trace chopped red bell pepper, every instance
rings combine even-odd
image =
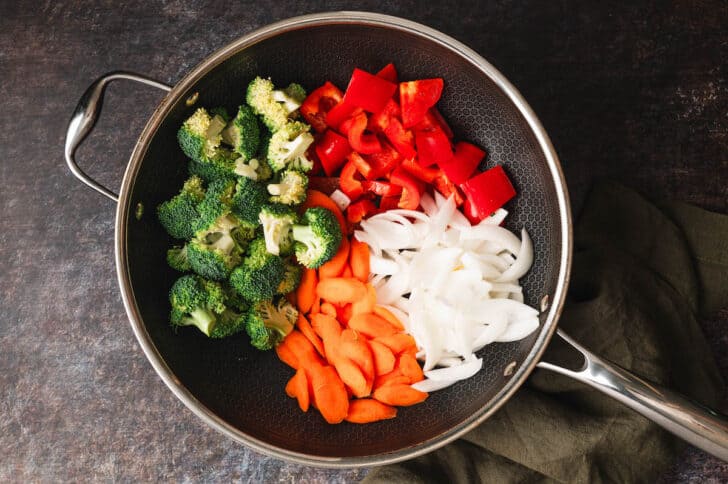
[[[439,164],[450,159],[453,155],[450,141],[441,129],[437,128],[426,131],[419,131],[415,132],[415,142],[417,147],[418,159],[419,163],[423,166],[429,166],[433,164]]]
[[[475,213],[480,220],[490,215],[516,195],[516,191],[502,166],[498,165],[471,178],[461,185],[462,188],[471,204],[473,213]]]
[[[389,122],[384,131],[385,136],[386,136],[395,148],[405,159],[410,158],[414,158],[417,154],[414,148],[414,137],[411,131],[405,130],[399,120],[399,119],[392,117]]]
[[[415,158],[409,158],[402,161],[401,166],[409,173],[418,179],[428,184],[432,184],[436,178],[442,174],[442,171],[438,168],[424,167],[417,162]]]
[[[308,95],[300,107],[300,113],[309,124],[318,132],[323,132],[327,127],[326,118],[327,113],[343,99],[343,93],[335,85],[328,81],[326,83],[313,91]]]
[[[398,74],[395,67],[393,63],[389,63],[379,71],[376,74],[376,76],[389,81],[393,83],[398,83]]]
[[[363,189],[376,195],[384,197],[387,196],[396,196],[402,194],[402,187],[398,185],[391,183],[383,181],[367,181],[362,182]]]
[[[401,113],[399,105],[394,100],[390,99],[382,110],[370,116],[368,128],[373,131],[378,132],[384,132],[388,125],[392,117],[399,117]]]
[[[335,129],[340,127],[343,122],[352,116],[358,114],[358,112],[362,112],[361,108],[351,105],[343,100],[330,109],[326,115],[325,120],[326,125]]]
[[[347,221],[353,224],[361,222],[362,219],[378,211],[377,207],[370,199],[362,199],[350,204],[347,208],[346,213]]]
[[[443,173],[432,182],[435,187],[444,197],[448,198],[452,196],[457,207],[463,206],[465,198],[458,187]]]
[[[386,140],[381,140],[381,144],[382,148],[380,152],[364,156],[364,158],[372,168],[372,173],[368,179],[375,179],[383,177],[389,173],[400,164],[402,157]]]
[[[356,200],[363,195],[364,191],[361,181],[357,177],[357,169],[351,159],[345,163],[341,171],[339,179],[339,187],[343,193],[344,193],[348,196],[350,200]],[[349,158],[355,154],[353,151]]]
[[[347,103],[361,108],[368,112],[375,113],[381,110],[397,89],[397,84],[371,74],[355,67],[348,86],[344,95],[344,99]]]
[[[453,156],[448,160],[439,162],[439,165],[451,181],[457,185],[461,184],[468,180],[485,156],[485,151],[470,143],[466,142],[456,142]]]
[[[438,128],[442,129],[448,138],[453,139],[454,135],[451,129],[437,109],[434,107],[428,110],[423,119],[412,128],[415,131],[425,131]]]
[[[399,207],[400,196],[395,196],[391,197],[381,197],[379,204],[379,211],[383,211],[400,208]]]
[[[348,139],[328,128],[321,139],[316,142],[315,149],[317,155],[327,176],[333,176],[338,169],[342,166],[351,150]]]
[[[402,168],[398,167],[391,173],[390,182],[394,184],[402,187],[402,192],[398,204],[398,208],[415,210],[419,207],[421,194],[424,190],[424,186],[415,178],[410,175]]]
[[[349,156],[349,161],[351,161],[357,170],[366,180],[370,180],[374,178],[373,176],[374,170],[369,162],[366,161],[360,154],[356,152],[352,152]]]
[[[349,143],[354,150],[362,154],[372,154],[381,151],[382,147],[376,135],[371,133],[365,134],[368,121],[366,114],[362,112],[352,118],[353,120],[351,125],[348,129],[347,135]]]
[[[403,126],[406,128],[411,128],[420,122],[425,116],[430,108],[436,104],[442,93],[444,82],[442,78],[426,79],[399,83],[400,107],[401,105]]]
[[[482,220],[478,215],[469,199],[466,198],[464,203],[462,209],[463,214],[467,217],[471,224],[476,225]]]

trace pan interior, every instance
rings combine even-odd
[[[278,86],[299,81],[308,91],[329,80],[344,89],[354,66],[374,73],[388,62],[394,62],[402,80],[443,76],[446,85],[438,107],[460,140],[468,140],[486,148],[488,155],[484,168],[504,164],[518,191],[517,199],[508,204],[508,228],[518,231],[525,226],[534,241],[536,255],[532,270],[523,280],[526,302],[537,307],[543,295],[554,295],[558,277],[562,240],[556,188],[544,154],[523,116],[497,85],[476,66],[445,47],[414,34],[371,25],[340,24],[293,30],[265,40],[234,54],[216,66],[178,99],[149,142],[132,186],[127,211],[133,211],[138,201],[144,203],[147,215],[138,221],[128,214],[127,247],[131,287],[146,330],[167,365],[185,388],[210,410],[244,435],[286,450],[320,457],[354,457],[380,455],[405,450],[437,438],[493,404],[494,398],[509,380],[503,370],[513,362],[521,366],[537,339],[538,333],[520,342],[490,345],[480,352],[485,367],[477,376],[431,395],[424,404],[400,409],[396,419],[369,425],[327,425],[315,410],[304,414],[283,390],[293,371],[278,360],[274,352],[260,352],[249,345],[245,335],[218,341],[208,339],[192,328],[174,332],[168,324],[168,291],[178,274],[165,264],[165,252],[175,243],[157,223],[153,208],[177,192],[186,176],[186,160],[176,143],[176,130],[195,108],[185,105],[186,96],[199,91],[197,106],[223,106],[233,113],[244,100],[246,84],[256,75],[270,76]]]

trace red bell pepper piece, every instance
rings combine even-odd
[[[405,130],[399,120],[399,119],[392,117],[389,122],[384,131],[385,136],[386,136],[398,152],[405,158],[414,158],[417,154],[414,148],[414,137],[411,131]]]
[[[395,196],[391,197],[383,197],[380,199],[379,208],[380,211],[383,211],[400,208],[399,207],[400,196]]]
[[[349,143],[354,150],[362,154],[371,154],[379,152],[382,149],[381,144],[374,133],[365,134],[368,120],[366,114],[362,112],[352,118],[353,120],[351,125],[348,129],[347,135]]]
[[[343,122],[352,116],[357,114],[363,110],[346,102],[343,100],[330,109],[326,115],[325,120],[326,125],[335,129],[340,127]]]
[[[448,160],[438,162],[439,165],[451,181],[457,185],[461,184],[468,180],[485,156],[485,151],[470,143],[466,142],[456,142],[453,156]]]
[[[378,132],[384,132],[388,125],[391,118],[401,116],[401,111],[399,105],[392,99],[390,99],[382,110],[370,116],[369,121],[368,128],[373,131]]]
[[[432,184],[436,178],[442,174],[441,170],[437,168],[431,168],[422,166],[413,158],[409,158],[402,161],[401,166],[409,173],[418,179],[428,184]]]
[[[416,179],[410,175],[402,168],[398,166],[392,173],[390,177],[391,183],[402,187],[402,192],[398,204],[398,208],[415,210],[419,207],[421,192],[424,191],[424,186]]]
[[[468,219],[472,225],[477,225],[482,219],[478,215],[472,204],[469,199],[466,198],[462,208],[462,211]]]
[[[357,171],[353,162],[349,159],[344,165],[341,171],[339,179],[339,188],[352,200],[356,200],[363,195],[364,191],[361,181],[356,177]],[[352,152],[348,158],[357,153]]]
[[[344,95],[344,101],[351,105],[357,106],[371,113],[375,113],[381,110],[397,89],[397,84],[371,74],[355,67],[348,86]]]
[[[326,83],[313,91],[308,95],[300,107],[300,112],[306,121],[318,132],[323,132],[327,127],[326,118],[327,113],[343,99],[343,94],[335,85],[328,81]]]
[[[455,204],[459,207],[463,205],[465,201],[465,198],[458,187],[443,173],[434,179],[433,184],[438,191],[446,198],[453,197]]]
[[[439,164],[450,159],[453,155],[450,141],[441,129],[433,129],[426,131],[419,131],[415,132],[415,142],[417,147],[418,159],[419,163],[424,166],[429,166],[433,164]]]
[[[429,109],[422,120],[413,127],[413,131],[425,131],[438,128],[442,129],[443,131],[449,139],[453,139],[454,135],[451,129],[443,117],[435,107]]]
[[[420,122],[425,116],[428,110],[437,103],[442,93],[444,82],[442,78],[426,79],[399,83],[400,104],[402,111],[402,120],[404,128],[411,128]]]
[[[393,83],[398,83],[398,74],[395,67],[393,63],[389,63],[379,71],[376,74],[376,76],[389,81]]]
[[[369,155],[363,157],[369,164],[372,168],[372,173],[368,179],[375,179],[384,177],[400,164],[402,159],[401,155],[385,140],[381,140],[381,146],[382,148],[380,152]]]
[[[516,191],[502,166],[498,165],[471,178],[461,185],[461,186],[472,206],[472,210],[480,220],[490,215],[516,195]]]
[[[361,222],[362,219],[378,211],[376,206],[370,199],[362,199],[350,204],[347,208],[346,213],[347,221],[353,224]]]
[[[389,182],[374,180],[376,181],[367,181],[362,182],[363,189],[376,195],[384,197],[388,197],[400,195],[402,192],[402,187]]]
[[[363,157],[356,152],[352,152],[349,156],[349,161],[351,161],[357,170],[366,180],[370,180],[374,178],[373,173],[374,171],[370,163],[366,161]]]
[[[327,129],[324,133],[323,137],[316,143],[315,150],[322,165],[323,169],[327,176],[333,176],[346,160],[347,155],[351,152],[351,148],[346,138],[338,134],[331,129]]]

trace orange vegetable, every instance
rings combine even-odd
[[[299,406],[303,412],[307,412],[310,403],[307,378],[303,368],[299,368],[294,376],[289,381],[285,388],[287,395],[297,399]]]
[[[337,317],[337,311],[335,306],[328,302],[323,302],[320,307],[320,312],[323,314],[329,315],[335,318]]]
[[[424,375],[420,366],[415,357],[407,353],[403,353],[398,360],[397,365],[402,373],[410,379],[410,383],[415,383],[424,380]]]
[[[294,329],[286,337],[281,344],[285,344],[295,356],[298,362],[299,367],[307,367],[313,364],[320,364],[321,361],[316,350],[311,342],[298,330]]]
[[[353,276],[363,282],[367,282],[370,272],[370,256],[368,244],[359,241],[352,237],[350,252],[350,264]]]
[[[412,336],[404,333],[397,333],[386,336],[377,337],[375,341],[383,344],[391,349],[395,355],[399,355],[409,349],[414,348],[416,353],[416,342]]]
[[[378,376],[376,377],[373,385],[373,389],[375,390],[382,387],[397,384],[410,384],[409,377],[402,374],[400,370],[397,368],[392,371],[384,375]]]
[[[333,317],[322,313],[312,315],[311,319],[312,327],[321,338],[323,342],[326,359],[332,362],[335,358],[337,348],[339,344],[339,340],[342,329],[337,320]]]
[[[301,280],[296,292],[297,308],[303,313],[308,313],[311,309],[316,298],[317,272],[313,269],[304,269]]]
[[[298,329],[309,341],[320,355],[321,357],[325,357],[324,349],[323,344],[321,340],[317,335],[310,323],[303,314],[299,313],[298,318],[296,325]]]
[[[363,372],[369,384],[370,390],[375,374],[373,356],[369,346],[363,337],[355,331],[351,329],[345,329],[341,332],[340,341],[340,353],[344,356],[352,360]]]
[[[404,326],[394,314],[390,311],[382,306],[376,305],[375,306],[372,311],[379,316],[385,319],[389,322],[399,330],[404,332]]]
[[[321,300],[317,295],[314,299],[314,302],[312,306],[309,314],[315,314],[320,312],[320,308]]]
[[[309,374],[311,381],[311,388],[315,404],[326,421],[331,424],[341,423],[348,414],[349,400],[346,389],[341,379],[334,368],[328,365],[313,365],[309,370]]]
[[[376,376],[384,375],[392,371],[395,365],[396,359],[390,348],[375,340],[370,340],[368,343],[371,350]]]
[[[353,303],[365,297],[367,292],[366,286],[359,280],[351,278],[343,278],[336,277],[321,280],[316,288],[316,292],[319,297],[329,302],[336,304],[349,303]]]
[[[352,423],[369,423],[377,421],[396,417],[397,412],[396,408],[382,403],[376,400],[370,399],[358,399],[350,402],[348,412],[345,420]]]
[[[348,325],[348,321],[349,321],[352,315],[352,311],[353,304],[349,303],[342,306],[336,306],[337,314],[337,318],[340,323],[345,326]]]
[[[336,254],[328,261],[318,268],[319,279],[339,277],[347,264],[350,244],[348,238],[344,237]]]
[[[357,301],[352,304],[352,315],[356,315],[366,313],[370,313],[374,312],[376,305],[376,291],[372,285],[368,283],[365,284],[367,291],[366,296]]]
[[[337,351],[337,356],[334,357],[333,364],[339,376],[346,386],[351,390],[353,395],[357,397],[367,397],[371,392],[371,382],[368,382],[361,369],[353,362],[349,358],[342,356]]]
[[[376,338],[389,336],[402,333],[397,333],[398,330],[391,324],[389,322],[373,313],[364,313],[362,314],[352,315],[352,316],[348,323],[349,327],[358,331],[370,338]]]
[[[293,291],[286,294],[285,293],[285,297],[289,303],[295,307],[297,307],[297,302],[296,291]]]
[[[301,206],[299,210],[304,211],[311,207],[322,207],[328,209],[333,212],[339,222],[343,234],[348,234],[348,227],[345,219],[340,209],[332,199],[324,193],[317,190],[309,189],[307,191],[307,195],[306,199]]]
[[[341,277],[348,278],[352,278],[353,276],[354,278],[353,273],[349,264],[347,264],[341,274]]]
[[[291,349],[286,343],[285,338],[280,344],[275,347],[275,350],[280,360],[286,364],[294,369],[298,369],[300,365],[299,364],[298,359]]]
[[[410,385],[402,383],[395,383],[397,384],[385,385],[378,388],[372,394],[373,398],[388,405],[399,406],[410,406],[424,401],[428,396],[428,394],[414,389]]]

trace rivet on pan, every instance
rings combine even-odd
[[[510,377],[514,372],[517,365],[516,361],[513,361],[506,366],[503,373],[504,377]]]
[[[195,92],[187,98],[185,102],[186,106],[190,106],[194,105],[197,101],[199,97],[199,92]]]
[[[541,300],[540,307],[541,312],[546,312],[549,306],[549,296],[548,294],[543,296]]]

